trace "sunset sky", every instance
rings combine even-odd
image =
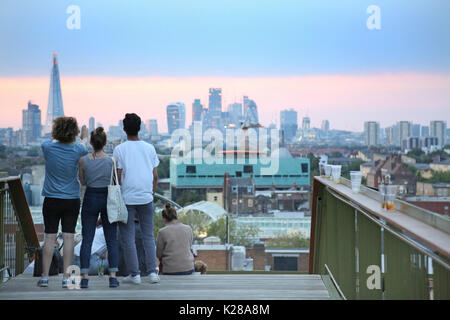
[[[430,120],[450,120],[450,1],[446,0],[357,0],[330,0],[310,1],[288,0],[157,0],[97,1],[85,0],[1,0],[0,8],[0,127],[21,128],[21,111],[30,99],[40,106],[45,123],[50,77],[51,52],[58,52],[64,108],[66,115],[76,116],[83,125],[91,115],[106,126],[114,124],[127,112],[137,112],[144,120],[156,118],[161,131],[167,131],[165,108],[168,103],[179,101],[186,103],[188,125],[191,121],[191,104],[197,97],[207,106],[208,87],[222,87],[225,106],[247,95],[257,103],[261,121],[265,125],[279,120],[279,111],[288,108],[297,109],[300,118],[309,114],[313,126],[319,126],[322,119],[329,119],[332,128],[362,130],[364,121],[377,120],[384,127],[398,120],[409,120],[427,125]],[[373,3],[381,8],[381,30],[370,30],[365,26],[369,15],[365,10]],[[81,9],[81,29],[68,30],[66,8],[74,4]]]

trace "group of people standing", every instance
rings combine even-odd
[[[177,221],[176,210],[167,203],[162,213],[166,225],[157,236],[158,248],[153,234],[154,222],[154,208],[153,201],[158,179],[157,169],[159,161],[155,148],[150,144],[139,139],[141,120],[137,114],[126,114],[123,120],[123,128],[127,136],[127,141],[114,148],[113,157],[109,157],[104,151],[108,137],[101,126],[90,133],[90,143],[93,149],[93,153],[88,153],[87,137],[88,133],[84,127],[81,131],[80,142],[75,142],[80,132],[76,119],[72,117],[60,117],[54,120],[52,132],[53,141],[45,141],[42,145],[45,162],[45,179],[42,194],[44,198],[43,211],[45,240],[43,245],[42,276],[38,282],[39,287],[48,287],[48,275],[53,255],[54,246],[60,222],[62,227],[64,273],[62,283],[63,288],[69,287],[69,278],[68,267],[72,264],[74,252],[74,235],[81,204],[81,192],[80,183],[86,186],[81,212],[82,232],[82,241],[79,254],[81,278],[80,288],[88,288],[88,275],[92,246],[100,215],[107,247],[107,253],[109,276],[109,286],[113,288],[120,286],[116,276],[119,264],[119,245],[121,245],[123,257],[128,275],[123,278],[123,282],[140,284],[141,280],[135,240],[135,220],[139,221],[145,255],[144,260],[151,284],[159,282],[157,260],[158,256],[165,274],[190,274],[194,272],[194,258],[190,249],[193,238],[192,228]],[[118,181],[128,213],[128,223],[109,223],[107,209],[108,186],[111,182],[111,176],[115,161],[117,165]]]

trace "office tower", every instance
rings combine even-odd
[[[280,128],[284,133],[284,135],[285,141],[289,141],[293,139],[296,135],[296,134],[298,127],[298,123],[297,119],[298,115],[296,111],[292,109],[288,109],[290,110],[282,110],[280,113]]]
[[[184,129],[185,127],[185,107],[184,103],[180,102],[176,102],[168,105],[166,110],[167,112],[168,131],[170,135],[171,134],[177,129]]]
[[[148,121],[148,125],[147,123],[148,130],[151,136],[157,136],[158,134],[158,129],[157,120],[155,119],[151,119],[149,120]]]
[[[370,121],[364,123],[364,125],[365,141],[367,146],[375,146],[379,145],[380,127],[378,122]]]
[[[234,125],[239,126],[241,121],[243,120],[242,111],[242,104],[236,102],[228,105],[229,122]]]
[[[412,125],[410,121],[399,121],[398,124],[398,134],[399,132],[398,139],[399,139],[397,143],[401,148],[403,145],[403,141],[407,139],[412,136]]]
[[[430,124],[430,136],[433,137],[437,137],[438,139],[438,146],[441,147],[445,146],[446,142],[446,133],[447,125],[445,121],[431,121]]]
[[[308,117],[304,117],[302,120],[302,128],[305,132],[306,131],[310,130],[310,118]]]
[[[323,120],[321,124],[321,129],[324,133],[328,133],[330,126],[329,121],[327,120]]]
[[[429,126],[422,126],[421,129],[421,136],[424,137],[428,137],[429,135]]]
[[[394,126],[389,127],[385,128],[386,143],[389,145],[393,145],[395,144],[395,140],[394,136],[395,136],[394,132],[395,130]]]
[[[24,144],[28,144],[29,142],[33,142],[37,140],[41,135],[42,128],[41,121],[41,112],[38,105],[32,104],[30,100],[28,103],[28,109],[22,110],[22,124]]]
[[[421,125],[419,124],[412,124],[412,136],[415,137],[420,137],[420,133]]]
[[[49,94],[46,123],[44,129],[44,134],[49,134],[52,130],[53,120],[58,117],[64,116],[63,104],[62,99],[60,81],[60,76],[57,57],[57,53],[53,53],[51,74]]]
[[[194,121],[202,121],[203,110],[203,106],[201,103],[200,99],[195,99],[193,104],[192,105],[192,123],[194,123]]]
[[[250,99],[246,96],[243,97],[244,115],[244,121],[249,122],[255,123],[259,123],[259,121],[257,107],[256,103],[252,100]]]
[[[429,148],[429,147],[433,146],[437,146],[438,144],[438,138],[434,137],[424,137],[423,140],[423,147]]]
[[[89,120],[89,132],[91,132],[95,130],[95,119],[94,117],[90,117]]]
[[[209,94],[208,117],[208,121],[207,126],[210,127],[216,128],[220,128],[222,115],[222,89],[218,88],[210,88],[209,90]]]

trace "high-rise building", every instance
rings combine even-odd
[[[239,126],[241,120],[243,120],[242,111],[242,104],[240,103],[234,102],[236,103],[229,104],[228,107],[229,120],[231,124],[233,124],[237,126]]]
[[[429,126],[422,126],[421,129],[421,136],[424,137],[428,137],[429,135]]]
[[[420,133],[421,125],[419,124],[412,124],[412,136],[415,137],[420,137]]]
[[[393,145],[395,144],[394,133],[395,129],[394,126],[389,127],[385,128],[385,140],[388,145]]]
[[[89,132],[91,132],[95,130],[95,119],[94,117],[90,117],[89,120]]]
[[[310,118],[308,117],[304,117],[302,120],[302,127],[303,131],[307,131],[310,130]]]
[[[38,105],[32,104],[30,100],[28,103],[28,108],[22,111],[22,122],[23,136],[24,144],[28,144],[29,142],[33,142],[37,140],[41,135],[42,130],[41,117],[41,112]]]
[[[412,136],[412,123],[409,121],[399,121],[398,124],[398,133],[399,131],[398,140],[398,145],[402,147],[403,145],[403,141],[408,139],[408,138]]]
[[[176,102],[168,105],[166,110],[167,112],[168,131],[170,135],[171,134],[177,129],[184,129],[185,127],[185,107],[184,103],[180,102]]]
[[[293,139],[296,135],[296,134],[298,127],[298,122],[297,120],[298,116],[297,112],[293,109],[288,109],[290,110],[282,110],[280,113],[280,129],[284,133],[284,137],[286,141],[289,141]]]
[[[364,123],[364,125],[365,141],[367,146],[375,146],[379,145],[380,127],[378,122],[372,121],[368,121]]]
[[[329,120],[323,120],[321,124],[321,129],[324,133],[328,133],[330,126]]]
[[[244,115],[244,121],[248,122],[257,123],[259,122],[257,107],[256,103],[252,100],[250,99],[246,96],[243,97]]]
[[[433,137],[437,137],[438,139],[438,146],[441,147],[445,146],[446,142],[446,133],[447,125],[445,121],[439,121],[435,120],[437,121],[431,121],[430,124],[430,136]]]
[[[222,89],[218,88],[210,88],[209,91],[209,95],[208,116],[207,127],[220,128],[222,115]]]
[[[148,121],[148,129],[151,136],[157,136],[158,134],[158,129],[157,120],[155,119],[151,119],[149,120]]]
[[[192,123],[194,123],[194,121],[202,121],[203,110],[203,106],[201,103],[200,99],[195,99],[193,104],[192,105]]]
[[[62,98],[60,82],[60,76],[57,57],[57,53],[53,53],[51,74],[49,94],[46,123],[44,129],[44,134],[48,134],[51,133],[54,119],[61,116],[64,116],[64,112]]]

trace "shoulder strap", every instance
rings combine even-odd
[[[117,171],[116,162],[114,157],[111,157],[113,164],[111,172],[110,185],[113,185],[114,179],[116,182],[117,185],[118,183],[118,176]]]

